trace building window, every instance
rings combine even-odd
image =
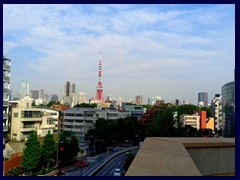
[[[18,113],[14,113],[14,118],[18,118]]]
[[[51,118],[48,118],[47,120],[47,124],[52,125],[50,124],[55,124],[55,120]]]

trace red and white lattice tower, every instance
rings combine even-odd
[[[101,55],[101,50],[100,53],[100,60],[99,65],[98,78],[99,78],[96,90],[97,90],[96,94],[96,98],[94,98],[98,101],[103,102],[103,93],[102,78],[102,70]]]

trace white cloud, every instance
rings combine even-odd
[[[11,57],[20,48],[32,49],[29,54],[39,53],[32,58],[26,53],[22,55],[25,60],[30,75],[34,71],[32,78],[43,78],[37,83],[33,81],[34,87],[48,85],[54,92],[54,88],[50,83],[55,82],[57,92],[67,80],[79,82],[80,88],[95,94],[100,49],[102,49],[103,73],[103,78],[106,82],[106,92],[121,95],[121,93],[134,94],[136,89],[143,88],[141,92],[149,96],[159,89],[159,93],[172,94],[176,93],[174,86],[188,85],[196,81],[207,81],[216,80],[210,76],[214,74],[222,76],[219,70],[231,75],[221,78],[225,81],[232,76],[230,70],[234,67],[234,17],[231,13],[235,10],[230,6],[218,5],[209,7],[201,6],[191,9],[181,9],[181,6],[165,6],[133,5],[14,5],[3,5],[3,20],[4,54]],[[227,27],[222,20],[230,19]],[[201,71],[209,78],[204,80]],[[187,94],[194,89],[186,90]],[[120,82],[123,87],[118,87]],[[24,75],[22,79],[28,79]],[[133,88],[128,87],[131,83]],[[20,62],[15,59],[15,63]],[[138,78],[141,82],[139,86]],[[147,86],[142,87],[143,83]],[[216,89],[221,87],[213,87]]]

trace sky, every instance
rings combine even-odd
[[[76,84],[77,92],[85,92],[88,99],[95,97],[98,78],[98,69],[100,50],[102,54],[102,68],[103,90],[104,100],[109,95],[116,97],[122,97],[126,100],[130,98],[134,99],[138,95],[143,95],[143,102],[147,104],[147,98],[154,96],[159,96],[166,102],[172,102],[176,99],[185,100],[197,105],[198,92],[208,92],[209,103],[215,94],[221,94],[221,87],[225,84],[234,80],[235,56],[235,4],[229,4],[143,4],[95,4],[16,4],[3,4],[3,55],[11,59],[11,88],[13,92],[13,96],[17,96],[22,79],[30,82],[30,90],[44,89],[46,94],[56,94],[62,99],[64,92],[64,84],[68,81]]]

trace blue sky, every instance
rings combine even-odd
[[[46,94],[56,94],[62,99],[65,81],[70,81],[76,84],[78,92],[85,92],[88,98],[95,97],[98,78],[99,51],[102,50],[103,75],[103,86],[104,98],[111,94],[116,97],[131,98],[135,99],[135,95],[142,95],[145,103],[148,97],[161,96],[165,101],[170,102],[176,99],[186,100],[196,105],[198,92],[209,92],[209,100],[213,98],[215,93],[221,93],[221,87],[234,79],[235,55],[235,5],[222,4],[218,5],[195,4],[191,5],[174,4],[144,5],[132,4],[122,5],[112,4],[107,5],[65,4],[51,5],[3,4],[3,55],[12,59],[11,88],[15,97],[23,80],[29,81],[31,90],[44,89]]]

